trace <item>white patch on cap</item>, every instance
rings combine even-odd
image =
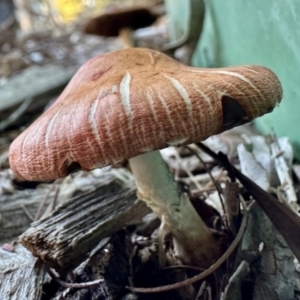
[[[114,93],[118,92],[118,86],[117,85],[113,85],[112,88],[111,92]]]
[[[120,84],[120,93],[122,104],[124,108],[126,115],[131,119],[132,114],[130,102],[130,86],[131,76],[128,71],[127,71],[123,77]]]
[[[247,83],[260,94],[261,94],[260,90],[247,78],[243,75],[235,72],[229,71],[219,70],[217,70],[212,72],[222,74],[238,78]]]
[[[148,100],[151,111],[154,118],[156,122],[158,121],[157,114],[154,106],[154,102],[152,97],[149,91],[147,91],[146,94],[146,99]]]
[[[165,77],[169,79],[174,87],[178,92],[183,99],[185,103],[190,117],[192,118],[192,114],[193,106],[190,98],[187,92],[187,91],[183,85],[176,79],[167,75],[164,75]]]
[[[213,108],[212,106],[212,102],[211,98],[200,89],[199,89],[195,83],[193,83],[195,89],[203,98],[207,103],[209,106],[210,110],[214,109]]]
[[[140,151],[142,153],[146,153],[154,151],[154,149],[152,148],[141,148]]]
[[[168,106],[166,101],[160,93],[158,93],[158,97],[160,100],[162,104],[162,106],[164,109],[167,115],[167,117],[172,127],[174,128],[174,123],[172,117],[171,118],[171,113]]]
[[[152,65],[156,64],[155,63],[155,60],[151,52],[147,53],[149,54],[151,62],[149,63]]]
[[[98,132],[96,120],[95,122],[95,115],[97,111],[98,104],[102,93],[102,91],[101,90],[96,99],[91,106],[90,112],[88,118],[92,131],[93,134],[99,147],[102,152],[103,150],[103,149],[100,137]]]
[[[259,72],[247,67],[240,67],[240,69],[242,69],[253,72],[254,73],[259,74]]]
[[[231,71],[221,70],[211,70],[208,72],[212,73],[228,75],[229,76],[238,78],[243,81],[245,82],[253,88],[259,94],[261,98],[265,100],[265,98],[264,96],[258,88],[247,78],[243,75],[239,73]],[[191,70],[192,72],[199,73],[205,73],[208,71],[198,70]]]
[[[176,140],[166,142],[167,145],[177,147],[175,146],[180,146],[184,144],[188,139],[189,138],[182,138],[180,139],[174,139]]]

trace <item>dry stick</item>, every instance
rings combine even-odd
[[[125,287],[133,292],[140,293],[153,293],[164,292],[184,287],[188,285],[192,284],[205,278],[217,270],[228,258],[233,252],[239,243],[242,237],[246,227],[249,214],[249,209],[243,199],[240,199],[244,209],[244,213],[241,225],[237,235],[232,243],[229,247],[219,259],[213,265],[203,272],[189,279],[173,284],[159,287],[151,288],[140,288],[126,286],[128,287]]]
[[[199,191],[200,190],[191,191],[191,193],[193,196],[197,196],[201,195],[205,193],[210,193],[215,191],[215,188],[211,187],[212,188],[204,188],[203,190]]]
[[[51,204],[51,211],[55,211],[53,210],[55,209],[58,197],[60,191],[60,187],[61,185],[56,181],[54,184],[56,185],[55,190],[55,194],[53,200]]]
[[[60,184],[61,180],[59,179],[57,179],[52,185],[48,191],[47,192],[41,203],[35,216],[34,221],[36,221],[40,219],[45,217],[52,212],[53,212],[56,206],[59,195],[61,185]],[[52,191],[54,191],[54,195],[52,199],[49,204],[48,208],[42,214],[42,210],[44,207]]]
[[[212,290],[211,286],[208,286],[207,288],[209,300],[212,300]]]
[[[190,178],[191,180],[199,190],[200,191],[204,190],[203,189],[202,185],[197,181],[195,177],[190,170],[186,167],[184,165],[182,162],[182,159],[177,151],[175,151],[175,156],[179,164],[187,174]]]
[[[271,152],[273,156],[273,159],[276,171],[280,181],[281,185],[285,184],[285,186],[282,190],[286,201],[299,216],[299,205],[297,202],[297,196],[293,185],[293,181],[291,175],[288,164],[283,156],[284,152],[280,149],[280,145],[278,140],[275,134],[274,134],[272,138],[272,143],[270,143]]]
[[[52,279],[54,280],[62,286],[69,288],[81,288],[92,287],[100,283],[104,282],[104,278],[96,279],[97,280],[81,283],[68,283],[60,279],[53,273],[49,267],[48,266],[47,270]],[[89,256],[89,258],[90,258],[105,247],[111,242],[111,237],[109,237],[101,240],[99,244],[94,248],[92,250]]]
[[[22,204],[21,207],[25,214],[29,219],[32,223],[34,220],[34,218],[33,217],[25,206],[26,205]]]
[[[208,168],[206,164],[201,157],[195,150],[188,146],[184,146],[199,159],[203,165],[205,169],[209,175],[217,190],[222,207],[224,214],[226,214],[226,211],[224,203],[222,197],[222,193],[221,188],[219,184],[212,175],[210,170]],[[227,221],[227,218],[225,218],[225,220],[227,228],[229,228],[229,225]]]
[[[220,198],[220,201],[223,202],[221,197],[222,192],[220,186],[213,176],[212,176],[211,172],[208,168],[206,164],[201,157],[195,150],[188,146],[185,146],[185,148],[186,148],[200,160],[203,165],[205,169],[209,175],[217,190]],[[224,206],[224,205],[222,202],[222,206]],[[224,207],[223,208],[224,210]],[[225,210],[224,211],[225,213]]]
[[[28,108],[32,102],[33,98],[27,98],[5,121],[0,122],[0,131],[4,131],[4,130],[15,122]]]
[[[35,216],[34,219],[34,221],[36,221],[40,219],[42,215],[42,211],[51,193],[55,187],[55,186],[53,183],[50,188],[48,190],[45,196],[42,200],[39,206]]]
[[[196,299],[200,299],[200,298],[204,293],[207,288],[207,282],[203,282],[201,285],[199,290],[195,298]]]
[[[220,170],[219,174],[216,174],[214,178],[216,182],[218,182],[223,178],[221,177],[225,176],[224,174],[224,170]],[[209,187],[213,186],[214,182],[213,181],[209,181],[204,187],[204,189],[210,189],[208,188],[213,189]]]
[[[61,285],[61,286],[69,288],[75,288],[79,289],[83,288],[92,287],[104,282],[104,278],[102,278],[92,281],[80,283],[69,283],[62,280],[56,277],[54,273],[49,269],[48,268],[48,272],[52,279]]]

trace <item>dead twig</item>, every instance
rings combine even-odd
[[[201,285],[199,290],[195,298],[195,300],[202,299],[199,297],[203,296],[204,293],[207,288],[207,283],[205,280]]]
[[[34,219],[33,217],[25,206],[26,205],[22,204],[21,207],[25,214],[30,220],[31,221],[32,221],[33,223]]]
[[[198,189],[198,190],[202,191],[203,189],[202,185],[200,184],[190,170],[186,167],[184,165],[182,161],[182,159],[177,151],[174,152],[174,153],[177,160],[179,164],[182,168],[187,174],[190,178],[190,179],[195,185]]]
[[[217,190],[224,214],[225,215],[226,215],[226,211],[222,196],[222,192],[221,188],[219,184],[212,175],[209,168],[208,168],[206,164],[201,157],[195,150],[188,146],[185,147],[198,158],[201,162],[209,175]],[[225,219],[225,220],[227,228],[229,228],[226,218]]]
[[[56,276],[49,268],[48,271],[48,272],[52,279],[64,287],[71,288],[79,289],[91,287],[97,286],[99,284],[104,282],[104,278],[102,278],[92,281],[80,283],[69,283],[62,280],[57,277]]]
[[[297,196],[294,187],[293,181],[291,175],[290,168],[287,163],[283,154],[284,154],[284,150],[280,149],[280,145],[278,140],[275,134],[272,138],[272,142],[270,145],[271,152],[273,157],[275,168],[281,184],[283,186],[282,190],[285,200],[292,208],[295,212],[299,214],[300,210],[299,208],[299,204],[297,202]]]
[[[42,200],[35,215],[34,220],[35,221],[39,220],[42,216],[42,213],[45,206],[51,193],[55,188],[55,186],[53,183],[48,190],[45,196]]]
[[[59,181],[58,179],[55,183],[56,187],[55,188],[55,194],[51,204],[51,208],[50,210],[51,212],[54,211],[55,208],[57,203],[58,197],[60,190],[60,182],[57,181]]]
[[[243,260],[233,274],[229,279],[228,285],[226,287],[224,292],[222,293],[221,300],[240,299],[239,296],[240,296],[241,288],[241,284],[244,279],[249,272],[249,263],[244,260]]]

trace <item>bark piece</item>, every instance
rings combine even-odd
[[[50,277],[46,274],[45,266],[26,249],[22,245],[18,244],[13,252],[10,252],[0,248],[0,300],[19,300],[23,299],[30,300],[41,300],[43,284],[50,281]]]
[[[133,181],[128,177],[128,173],[121,169],[118,170],[110,169],[106,171],[100,170],[96,170],[87,174],[83,172],[74,177],[65,178],[62,183],[41,185],[35,189],[16,190],[10,195],[0,195],[0,244],[14,240],[25,231],[36,216],[37,210],[39,217],[49,215],[53,209],[54,201],[57,205],[66,201],[76,195],[81,195],[90,190],[94,190],[95,195],[112,192],[124,186],[133,184]]]
[[[95,195],[94,191],[76,197],[66,202],[60,206],[48,217],[36,222],[32,223],[31,227],[20,237],[23,245],[31,251],[34,255],[39,257],[49,265],[61,273],[68,269],[76,266],[86,258],[89,251],[98,244],[101,239],[110,235],[126,226],[136,223],[149,212],[149,208],[143,203],[137,200],[135,190],[131,188],[124,188],[109,194],[101,194]]]

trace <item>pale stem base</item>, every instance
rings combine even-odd
[[[138,197],[146,203],[161,220],[163,225],[169,229],[174,238],[175,253],[186,263],[194,263],[208,266],[220,256],[220,249],[218,244],[215,240],[210,230],[199,216],[189,200],[187,195],[179,190],[179,188],[162,157],[159,151],[154,151],[130,159],[129,163],[135,178],[138,189]]]

